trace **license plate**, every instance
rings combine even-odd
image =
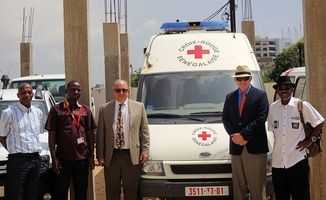
[[[185,187],[185,196],[228,196],[229,194],[229,187],[227,186],[203,186],[201,187]]]

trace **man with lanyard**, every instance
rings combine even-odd
[[[46,128],[49,132],[49,147],[52,159],[52,168],[57,175],[56,190],[54,195],[54,199],[59,200],[66,200],[68,197],[68,190],[72,179],[73,184],[75,191],[75,200],[86,200],[87,196],[87,192],[89,169],[94,169],[94,149],[95,131],[96,127],[93,116],[89,108],[85,105],[79,104],[80,93],[81,89],[80,83],[76,81],[71,81],[67,84],[66,93],[66,99],[52,108],[47,119]]]
[[[305,139],[305,134],[303,126],[300,120],[300,116],[298,108],[298,102],[302,100],[292,97],[292,94],[294,85],[288,76],[281,76],[273,88],[276,89],[280,99],[270,105],[270,112],[268,118],[269,129],[273,131],[275,140],[272,157],[272,174],[274,189],[276,195],[276,199],[281,200],[310,200],[309,185],[309,165],[305,149],[311,142],[314,138]],[[304,101],[302,105],[302,110],[304,121],[310,123],[314,128],[314,132],[320,132],[324,123],[324,119],[316,109],[308,102]]]
[[[268,102],[266,93],[264,91],[254,87],[250,83],[252,76],[248,66],[242,65],[236,67],[235,73],[233,76],[238,87],[238,88],[226,96],[223,111],[223,124],[227,132],[230,136],[230,150],[232,166],[233,198],[236,200],[242,200],[247,199],[249,192],[251,200],[260,200],[265,199],[264,188],[266,177],[266,165],[268,148],[265,124],[268,114]]]
[[[36,200],[38,197],[38,189],[40,173],[40,159],[39,152],[41,151],[41,147],[38,134],[43,133],[45,120],[42,111],[38,108],[31,105],[31,103],[33,96],[33,90],[30,84],[24,83],[19,86],[17,95],[19,99],[19,103],[11,106],[4,110],[1,116],[0,127],[0,141],[7,149],[9,153],[7,165],[7,181],[5,185],[5,198],[9,200]]]

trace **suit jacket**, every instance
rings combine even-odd
[[[148,122],[144,106],[143,104],[132,100],[128,100],[129,124],[129,131],[130,155],[133,165],[139,164],[139,158],[141,152],[149,150],[149,141]],[[115,109],[115,101],[110,101],[100,107],[99,112],[99,119],[97,131],[96,142],[96,155],[98,159],[103,159],[106,166],[109,166],[111,161],[114,145],[114,135],[113,128]]]
[[[251,86],[246,96],[246,99],[242,113],[240,117],[239,109],[238,94],[239,90],[236,90],[227,95],[224,105],[223,112],[223,123],[226,130],[229,135],[239,132],[248,142],[246,145],[248,152],[253,154],[268,153],[268,148],[267,137],[265,125],[266,119],[267,119],[269,106],[266,93],[263,91]],[[233,143],[230,136],[230,154],[238,155],[242,154],[243,146]]]

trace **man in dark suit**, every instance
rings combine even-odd
[[[128,99],[129,89],[128,84],[122,80],[116,80],[113,86],[114,94],[114,100],[111,101],[101,106],[99,110],[99,119],[97,132],[96,149],[96,155],[100,165],[104,166],[104,170],[106,190],[106,200],[120,200],[120,194],[121,182],[122,182],[125,200],[137,200],[138,184],[141,164],[148,160],[149,146],[149,140],[148,123],[145,109],[143,104],[132,100]]]
[[[233,76],[238,87],[239,88],[226,96],[223,112],[223,123],[226,130],[230,137],[230,151],[232,163],[233,194],[235,200],[245,200],[250,192],[251,200],[260,200],[264,199],[264,188],[266,176],[266,165],[268,148],[265,124],[268,114],[268,110],[269,106],[266,93],[252,86],[250,83],[252,76],[248,66],[240,65],[236,69],[234,76]]]

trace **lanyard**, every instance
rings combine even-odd
[[[71,115],[73,119],[73,123],[76,127],[79,132],[80,122],[81,117],[80,110],[74,110],[71,114]]]
[[[64,103],[64,108],[67,109],[67,110],[70,114],[73,120],[73,124],[76,128],[78,133],[78,135],[80,135],[79,130],[80,126],[81,114],[80,110],[81,110],[80,108],[72,111],[70,109],[69,103],[65,98]]]

